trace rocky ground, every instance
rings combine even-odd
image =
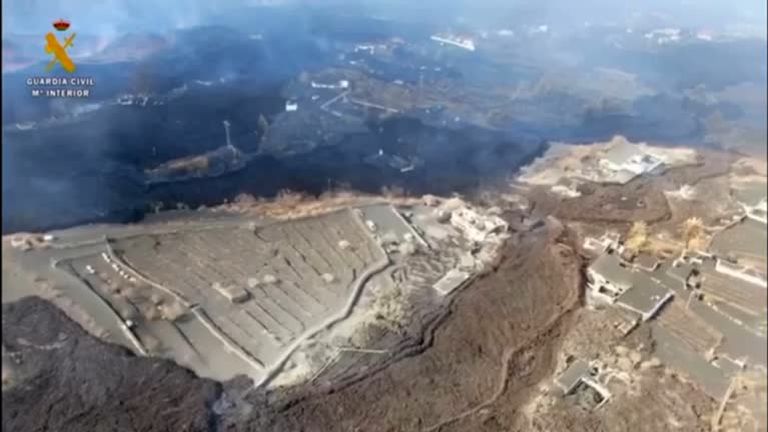
[[[370,430],[393,431],[426,430],[493,430],[514,424],[516,412],[509,407],[524,400],[527,390],[552,371],[551,357],[564,321],[579,301],[580,264],[559,224],[553,222],[521,239],[519,244],[509,243],[499,267],[459,293],[445,319],[424,351],[396,362],[382,371],[343,388],[334,388],[323,394],[273,403],[259,415],[244,422],[241,416],[223,416],[222,431],[288,430],[324,431],[329,430]],[[256,405],[254,396],[249,402]]]
[[[169,361],[136,357],[123,348],[106,344],[88,334],[49,302],[35,297],[28,297],[2,307],[3,379],[2,404],[2,432],[161,431],[210,431],[217,420],[213,408],[220,395],[220,385],[213,381],[202,379]]]
[[[46,431],[219,431],[444,430],[497,430],[501,425],[512,426],[517,416],[514,406],[519,405],[537,382],[552,372],[554,351],[569,314],[579,303],[580,262],[570,245],[570,238],[557,221],[552,221],[508,244],[498,267],[459,293],[419,347],[371,374],[360,373],[357,379],[320,392],[303,393],[300,388],[282,394],[249,392],[238,380],[220,386],[166,361],[135,357],[119,347],[107,345],[90,336],[50,303],[30,297],[3,307],[4,373],[3,408],[3,430]]]
[[[640,176],[622,185],[583,184],[581,197],[565,199],[557,205],[553,213],[564,220],[583,221],[594,223],[625,223],[637,220],[643,220],[649,223],[665,222],[673,217],[663,191],[676,190],[685,185],[694,186],[709,179],[726,175],[735,157],[724,153],[703,151],[696,165],[671,168],[662,175]]]
[[[542,388],[551,383],[564,351],[575,352],[586,358],[613,351],[615,339],[598,337],[607,333],[600,327],[610,320],[581,308],[582,259],[579,252],[580,235],[546,215],[554,214],[574,228],[623,226],[634,220],[645,220],[664,227],[681,218],[660,191],[678,189],[683,185],[704,186],[728,173],[730,158],[707,153],[699,166],[676,168],[660,176],[635,180],[623,186],[596,186],[579,198],[560,200],[532,189],[527,195],[535,214],[547,221],[530,230],[516,233],[505,247],[497,266],[454,295],[441,310],[420,317],[413,327],[427,330],[412,334],[400,353],[379,361],[360,362],[345,378],[328,385],[307,384],[266,393],[254,390],[242,379],[221,384],[202,379],[168,361],[135,357],[122,349],[107,345],[89,335],[48,302],[30,298],[3,306],[3,431],[229,431],[532,431],[707,430],[713,401],[665,368],[653,368],[638,374],[629,391],[620,393],[598,413],[585,412],[556,397],[545,404]],[[641,331],[622,343],[645,358],[653,357],[652,347]],[[299,207],[311,214],[319,210],[303,201]],[[597,203],[613,202],[616,207],[599,210]]]
[[[568,398],[562,398],[550,381],[544,380],[540,383],[540,392],[530,400],[523,410],[527,416],[521,416],[517,431],[547,432],[558,430],[578,432],[595,431],[642,431],[653,432],[673,430],[684,431],[700,431],[709,430],[711,413],[716,409],[714,402],[692,384],[661,364],[654,356],[654,343],[649,329],[645,327],[636,330],[625,338],[612,324],[620,317],[620,312],[614,309],[589,310],[582,308],[574,313],[569,327],[562,336],[558,356],[561,361],[567,356],[590,360],[598,360],[615,373],[609,389],[612,393],[610,402],[595,411],[584,410]]]

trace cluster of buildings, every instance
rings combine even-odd
[[[649,259],[644,259],[637,262],[628,263],[621,258],[619,250],[610,248],[602,253],[589,267],[587,271],[588,281],[588,292],[590,300],[617,305],[637,314],[644,322],[653,317],[674,295],[671,287],[666,286],[651,276],[658,265],[657,263],[648,263]],[[652,271],[647,271],[649,265]]]
[[[637,314],[644,321],[649,320],[677,293],[689,292],[698,289],[702,283],[707,283],[707,274],[716,274],[730,278],[734,284],[746,284],[765,289],[768,285],[764,269],[743,258],[739,260],[739,254],[723,247],[732,244],[747,248],[754,247],[754,259],[765,261],[765,253],[756,249],[765,248],[766,225],[745,216],[715,235],[710,251],[693,251],[686,253],[669,263],[661,262],[650,254],[642,253],[630,259],[626,258],[624,249],[615,233],[610,233],[598,239],[586,238],[583,248],[599,254],[587,269],[589,299],[599,303],[615,304]]]
[[[434,210],[439,222],[448,224],[461,233],[474,245],[490,245],[505,235],[509,228],[507,222],[493,214],[482,213],[458,200],[447,200]],[[475,264],[475,258],[472,253],[460,260],[457,267],[446,273],[433,287],[442,295],[448,294],[469,280],[472,276]],[[477,258],[482,261],[482,254],[478,254]]]
[[[37,248],[45,248],[50,246],[55,239],[53,235],[49,234],[41,235],[43,236],[37,235],[18,234],[10,237],[10,244],[12,248],[20,250],[24,252]]]
[[[431,208],[437,221],[442,224],[448,224],[463,234],[469,241],[479,243],[493,243],[504,235],[509,229],[509,224],[490,209],[486,212],[482,212],[468,205],[459,198],[454,198],[443,200],[431,195],[425,195],[423,198],[425,207]]]
[[[768,282],[766,278],[766,260],[768,256],[768,242],[765,218],[765,197],[754,199],[751,204],[740,201],[746,212],[715,233],[707,250],[686,250],[674,259],[660,260],[648,253],[627,254],[617,233],[608,233],[599,238],[587,238],[582,247],[597,256],[587,268],[587,299],[590,305],[609,305],[617,307],[629,320],[621,333],[625,336],[647,320],[657,343],[657,355],[668,364],[684,371],[714,399],[727,399],[729,383],[744,369],[767,371],[768,365],[764,348],[768,331],[765,319],[768,310],[765,305]]]
[[[451,212],[449,220],[452,225],[464,233],[469,240],[477,242],[483,242],[488,240],[492,235],[498,235],[507,231],[509,225],[501,218],[494,215],[482,215],[473,209],[468,207],[461,207]]]

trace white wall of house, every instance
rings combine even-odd
[[[590,268],[586,271],[589,279],[588,287],[593,295],[597,298],[613,303],[617,297],[628,288],[617,285],[604,277],[599,273]],[[601,289],[608,291],[607,293],[601,292]]]
[[[756,275],[743,272],[739,268],[718,259],[715,266],[716,271],[744,281],[750,283],[766,288],[768,288],[768,281],[763,277]]]
[[[451,216],[450,223],[465,233],[470,240],[479,241],[484,241],[489,234],[506,231],[508,225],[501,218],[494,216],[487,216],[481,215],[471,209],[463,208],[453,212]]]

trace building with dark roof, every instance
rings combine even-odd
[[[657,314],[660,309],[673,298],[673,292],[661,283],[651,278],[649,274],[645,272],[632,272],[632,286],[621,294],[616,300],[616,304],[621,306],[640,315],[645,322]]]
[[[602,254],[596,259],[592,263],[587,270],[588,286],[592,295],[596,298],[613,303],[621,294],[632,286],[632,275],[631,270],[627,267],[616,253],[608,252]]]

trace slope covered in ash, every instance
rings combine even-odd
[[[44,432],[122,431],[129,432],[189,431],[210,431],[215,421],[212,408],[220,393],[218,383],[203,379],[169,361],[135,357],[125,349],[104,343],[91,336],[51,303],[36,297],[28,297],[2,307],[3,372],[2,411],[2,431]]]

